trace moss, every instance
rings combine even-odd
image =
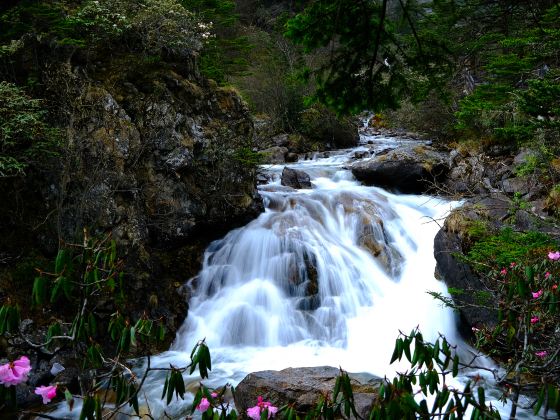
[[[507,266],[514,261],[516,264],[522,263],[527,265],[542,260],[542,256],[549,250],[558,246],[558,242],[548,235],[537,231],[519,232],[515,232],[511,228],[507,227],[500,230],[498,234],[485,237],[473,244],[468,254],[469,259],[474,268],[483,269],[487,270],[489,263],[495,265],[495,268]]]
[[[555,217],[560,217],[560,184],[556,184],[550,191],[546,199],[545,204],[545,209],[551,214],[557,216]]]

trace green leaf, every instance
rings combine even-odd
[[[398,339],[397,342],[396,342],[392,356],[390,360],[390,365],[398,359]]]
[[[340,390],[340,376],[337,376],[335,383],[333,394],[333,400],[337,401],[336,400]]]
[[[534,280],[534,271],[533,267],[529,266],[526,266],[525,269],[525,275],[528,283],[532,284]]]
[[[180,397],[182,399],[184,399],[185,390],[185,386],[183,377],[180,371],[176,371],[175,373],[177,377],[176,382],[176,395]]]
[[[170,375],[167,392],[167,405],[169,405],[173,397],[173,393],[175,392],[175,388],[176,376],[174,375],[174,371],[172,371]]]
[[[458,375],[459,362],[459,358],[458,355],[455,355],[453,359],[453,365],[452,372],[452,376],[455,377]]]
[[[169,382],[169,375],[166,375],[166,376],[165,380],[162,394],[161,399],[163,399],[165,397],[167,390]]]
[[[7,305],[3,305],[0,309],[0,335],[5,333],[7,330],[7,317],[9,308]]]
[[[164,322],[160,322],[159,327],[158,325],[157,337],[159,341],[163,341],[165,337],[165,327],[163,323]]]
[[[54,282],[54,286],[51,292],[50,301],[50,303],[56,303],[61,295],[63,291],[61,279],[63,278],[59,277]]]
[[[478,387],[477,394],[478,392],[478,401],[481,406],[485,406],[485,392],[483,388],[482,387]]]
[[[55,273],[59,274],[60,273],[61,273],[64,268],[66,260],[66,254],[65,250],[61,249],[60,249],[57,254],[55,261]]]
[[[68,301],[72,301],[73,297],[72,296],[73,286],[71,282],[69,281],[67,277],[61,277],[60,280],[62,284],[62,288],[64,293],[64,295]]]
[[[98,396],[96,396],[94,401],[95,411],[95,419],[98,420],[102,420],[102,411],[101,402]]]
[[[407,340],[405,343],[404,348],[404,352],[406,357],[409,362],[411,362],[412,359],[411,358],[410,346],[411,342]]]
[[[32,292],[32,302],[33,306],[42,305],[46,302],[48,280],[43,277],[35,277]]]

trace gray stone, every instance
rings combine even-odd
[[[317,367],[290,368],[279,371],[268,370],[249,374],[242,380],[236,388],[235,397],[235,405],[240,413],[245,413],[248,408],[255,405],[258,396],[262,396],[265,401],[269,401],[275,406],[280,407],[287,404],[292,404],[297,413],[303,417],[316,405],[320,397],[328,393],[332,395],[336,379],[341,370],[333,367],[323,366]],[[368,416],[381,383],[382,379],[361,374],[353,374],[349,373],[354,395],[357,412],[364,418]]]
[[[261,150],[264,159],[264,163],[274,164],[283,163],[286,161],[285,158],[288,151],[287,147],[274,146],[263,150]]]
[[[514,157],[513,162],[513,166],[518,166],[526,163],[528,159],[533,158],[531,157],[536,157],[536,153],[535,151],[530,149],[525,148],[521,150],[520,150],[518,154]]]
[[[165,163],[168,168],[173,171],[178,171],[186,168],[193,163],[193,157],[191,152],[187,149],[183,147],[184,148],[178,148],[169,153],[165,158]]]
[[[297,189],[307,189],[312,188],[309,175],[303,171],[302,171],[286,167],[283,170],[281,177],[281,185],[291,187]]]
[[[354,163],[351,168],[355,177],[368,185],[374,185],[396,190],[405,193],[419,193],[426,192],[437,183],[444,179],[449,169],[447,156],[426,145],[404,147],[392,150],[383,155],[377,154],[375,158]]]
[[[293,163],[298,161],[299,157],[297,153],[290,152],[288,153],[287,153],[285,157],[285,161],[289,163]]]
[[[438,278],[444,281],[447,286],[461,291],[461,293],[453,296],[455,303],[460,307],[461,322],[459,326],[462,332],[466,335],[470,334],[470,327],[495,326],[497,322],[497,311],[485,307],[481,307],[476,298],[476,292],[486,290],[481,280],[474,274],[469,265],[456,258],[456,255],[462,253],[461,241],[457,233],[451,231],[444,226],[437,234],[434,241],[434,255],[437,263],[436,270]]]
[[[285,133],[284,133],[272,137],[271,140],[274,146],[283,147],[288,147],[290,142],[289,139],[289,135]]]

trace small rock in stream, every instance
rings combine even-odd
[[[283,170],[281,177],[281,185],[290,187],[298,189],[308,189],[312,188],[309,175],[303,171],[285,167]]]

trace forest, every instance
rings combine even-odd
[[[149,418],[423,419],[560,418],[560,75],[560,1],[550,0],[4,0],[0,5],[0,394],[0,418],[94,419]]]

